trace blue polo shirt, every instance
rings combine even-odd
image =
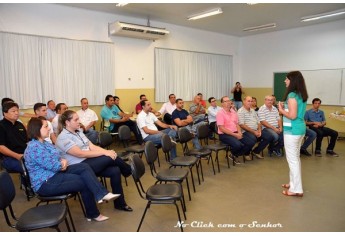
[[[311,109],[307,111],[306,112],[304,118],[307,122],[321,122],[325,121],[325,116],[323,111],[322,110],[318,110],[316,111],[312,109]]]
[[[105,105],[104,105],[101,111],[101,117],[106,120],[113,119],[120,119],[123,118],[119,115],[120,111],[116,105],[114,105],[110,108]],[[112,130],[114,126],[114,123],[110,123],[109,131],[110,130]]]

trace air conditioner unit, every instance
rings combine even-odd
[[[159,28],[147,26],[128,23],[117,21],[118,22],[110,23],[109,26],[109,35],[120,36],[130,37],[143,39],[154,40],[160,39],[164,37],[165,35],[169,34],[169,31],[163,28]]]

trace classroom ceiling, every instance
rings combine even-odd
[[[345,19],[345,14],[337,16],[309,22],[300,22],[301,17],[314,15],[337,10],[345,8],[345,3],[267,3],[251,5],[243,3],[132,3],[122,7],[116,7],[116,3],[70,3],[62,5],[109,13],[133,17],[143,19],[143,25],[146,25],[148,20],[162,22],[214,32],[229,35],[242,37],[245,36],[270,32],[289,29],[317,24]],[[196,13],[215,8],[221,6],[223,13],[221,14],[193,21],[187,20],[187,17]],[[270,23],[276,23],[277,27],[270,29],[248,32],[243,31],[244,28],[268,24]],[[113,20],[121,20],[121,18]]]

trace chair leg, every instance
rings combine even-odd
[[[187,187],[189,198],[190,202],[191,200],[191,195],[189,185],[188,177],[187,175],[186,180]]]
[[[174,203],[174,204],[176,207],[177,212],[178,216],[178,222],[180,223],[180,227],[182,233],[183,232],[183,228],[180,215],[179,209],[177,204],[175,200]]]
[[[71,223],[73,231],[74,232],[76,232],[76,230],[73,220],[70,210],[67,200],[66,198],[64,201],[66,205],[68,213]]]
[[[71,231],[68,221],[67,216],[65,219],[65,222],[68,232],[72,232]],[[59,229],[59,231],[57,230],[59,233],[60,231]],[[58,229],[58,225],[57,228]]]
[[[216,174],[214,164],[212,155],[210,153],[209,158],[210,159],[211,159],[212,166],[214,174],[215,175]]]
[[[192,168],[193,170],[193,166],[189,166],[191,177],[193,187],[194,193],[196,192],[194,178]]]
[[[146,206],[140,222],[138,227],[137,232],[139,232],[145,216],[148,208],[149,208],[151,204],[151,200],[150,202],[149,200]]]
[[[84,206],[82,202],[81,197],[79,193],[76,194],[76,195],[78,199],[83,213],[86,218],[86,214]]]
[[[218,172],[219,174],[220,172],[220,168],[218,156],[219,151],[215,151],[216,153],[215,161],[217,162]]]

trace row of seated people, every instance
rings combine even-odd
[[[121,181],[121,175],[127,177],[132,174],[130,166],[117,156],[116,152],[112,150],[107,150],[93,144],[89,140],[84,133],[79,131],[80,127],[80,122],[78,114],[74,111],[68,110],[61,114],[59,118],[58,135],[54,146],[51,140],[47,141],[50,137],[51,129],[44,117],[34,117],[30,120],[26,129],[22,123],[18,121],[19,115],[19,108],[17,104],[13,102],[3,103],[2,110],[4,117],[0,122],[0,149],[2,165],[8,172],[19,173],[23,176],[23,168],[21,162],[24,157],[28,169],[33,189],[36,193],[42,196],[46,196],[66,194],[73,192],[81,192],[83,202],[85,206],[86,214],[86,218],[98,221],[103,221],[109,219],[108,217],[101,215],[97,208],[96,202],[100,203],[114,199],[114,208],[125,211],[132,211],[132,208],[127,205],[123,191]],[[104,187],[100,186],[96,176],[103,177],[109,177],[112,189],[112,193],[108,193]]]

